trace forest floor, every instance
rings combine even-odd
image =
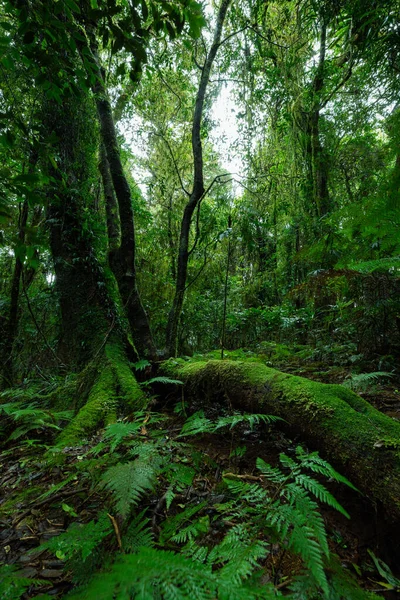
[[[108,453],[96,450],[102,442],[102,431],[78,447],[65,448],[59,458],[48,461],[44,457],[49,443],[41,441],[9,445],[0,454],[0,563],[17,566],[22,576],[32,580],[32,585],[26,584],[23,599],[37,598],[41,593],[58,599],[84,578],[85,573],[80,571],[79,561],[71,564],[62,551],[55,552],[43,546],[73,525],[86,524],[95,519],[105,509],[111,513],[109,494],[95,483],[98,478],[95,472],[103,468]],[[220,487],[222,473],[231,472],[245,479],[258,479],[255,463],[258,456],[274,467],[278,464],[280,452],[294,456],[296,446],[302,443],[301,437],[290,439],[276,426],[261,425],[253,431],[243,426],[233,432],[200,435],[190,440],[191,452],[177,459],[189,466],[196,462],[196,475],[189,485],[176,495],[167,511],[165,497],[168,482],[161,477],[156,492],[142,500],[139,506],[149,516],[154,537],[158,538],[163,519],[176,515],[183,507],[205,501],[204,514],[209,516],[212,525],[208,534],[214,543],[225,534],[224,529],[232,524],[219,518],[213,505],[222,501]],[[398,592],[390,590],[390,571],[384,576],[386,564],[396,573],[392,550],[397,541],[391,539],[390,525],[378,518],[372,506],[361,495],[336,483],[324,484],[351,516],[350,520],[326,505],[320,508],[328,535],[330,550],[339,556],[341,564],[355,576],[364,589],[372,590],[388,600],[397,597]],[[290,359],[268,356],[268,364],[278,369],[327,383],[342,383],[351,377],[352,369],[347,366],[306,361],[294,355]],[[265,581],[272,581],[283,593],[290,584],[294,575],[301,570],[301,561],[277,543],[272,546],[263,566]],[[394,418],[400,418],[400,392],[394,381],[371,384],[360,393],[377,408]],[[166,419],[158,426],[169,443],[176,441],[185,419],[172,410],[171,398],[159,397],[157,407]],[[111,553],[122,551],[118,520],[108,513],[112,528],[103,545],[103,551]],[[377,564],[373,559],[371,552],[385,562]],[[146,421],[140,433],[146,439]],[[81,560],[84,570],[89,567]]]

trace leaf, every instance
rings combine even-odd
[[[64,2],[70,9],[72,11],[78,14],[82,13],[81,12],[81,10],[77,3],[73,0],[64,0]]]

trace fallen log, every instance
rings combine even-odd
[[[185,396],[202,398],[205,404],[222,401],[241,411],[276,415],[284,419],[291,432],[300,433],[303,440],[314,449],[318,449],[323,457],[328,460],[344,474],[368,497],[377,505],[381,502],[386,517],[392,522],[400,523],[400,423],[378,411],[362,398],[343,386],[320,383],[281,372],[254,361],[231,361],[227,360],[193,361],[187,362],[181,359],[171,359],[163,364],[162,370],[167,375],[184,381]]]

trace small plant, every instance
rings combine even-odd
[[[381,379],[389,379],[393,377],[392,373],[381,371],[366,373],[356,374],[351,374],[351,376],[343,382],[343,385],[355,391],[364,392],[368,390],[372,386],[380,382]]]

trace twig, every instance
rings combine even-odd
[[[225,473],[224,472],[223,477],[231,477],[241,479],[247,479],[253,481],[258,481],[262,482],[263,480],[262,476],[255,476],[248,474],[241,475],[232,473]]]
[[[122,553],[124,553],[120,532],[118,524],[116,520],[111,514],[107,513],[107,514],[111,521],[114,529],[118,545],[119,548]]]

